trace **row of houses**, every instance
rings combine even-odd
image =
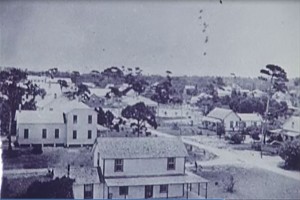
[[[73,187],[74,199],[96,198],[94,199],[119,199],[168,198],[179,198],[188,197],[191,189],[194,188],[194,192],[199,196],[207,198],[207,193],[208,181],[202,177],[186,172],[185,162],[188,154],[184,144],[180,139],[173,137],[158,137],[136,138],[112,138],[107,137],[103,138],[98,138],[95,143],[92,150],[93,158],[93,167],[72,168],[55,169],[55,177],[68,176],[75,180]]]
[[[229,109],[219,108],[214,108],[207,116],[202,117],[202,126],[206,129],[208,129],[216,131],[218,125],[220,124],[224,125],[225,131],[226,133],[235,132],[243,130],[248,127],[255,127],[260,128],[263,122],[262,116],[256,113],[236,113]],[[300,137],[300,116],[292,116],[284,122],[281,129],[274,130],[269,132],[281,135],[284,140],[292,140]]]

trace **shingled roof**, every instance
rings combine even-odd
[[[207,117],[208,117],[224,120],[229,114],[233,113],[233,111],[229,109],[219,108],[215,107],[217,108],[215,108],[210,112],[208,113]]]
[[[184,157],[188,155],[185,147],[182,141],[175,137],[165,138],[167,137],[156,137],[124,138],[110,138],[98,138],[97,141],[98,150],[102,158],[109,159],[113,159],[120,158],[118,159],[127,158],[155,158],[176,157]]]
[[[18,124],[63,124],[64,122],[64,120],[62,112],[53,111],[35,110],[22,110],[21,112],[17,111],[16,112],[16,120]]]

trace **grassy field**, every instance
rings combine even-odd
[[[300,199],[300,181],[295,180],[275,173],[260,169],[256,168],[244,168],[233,166],[219,166],[217,167],[205,167],[202,171],[197,173],[201,176],[209,180],[208,191],[208,197],[211,198],[239,199],[276,199],[280,200],[287,199]],[[232,193],[226,191],[225,187],[228,183],[232,174],[234,182],[234,192]]]
[[[7,148],[3,148],[2,160],[4,169],[20,169],[39,168],[43,168],[64,167],[70,164],[74,166],[92,166],[92,157],[91,148],[68,148],[70,149],[59,147],[60,148],[47,147],[43,147],[43,153],[39,155],[32,154],[30,148],[14,148],[14,157],[9,157],[7,153]]]

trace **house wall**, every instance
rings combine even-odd
[[[73,191],[74,199],[84,199],[84,184],[73,184],[73,188],[72,186]],[[95,183],[94,185],[93,183],[93,198],[96,199],[102,199],[103,197],[103,185],[99,183]]]
[[[233,112],[231,113],[227,116],[226,117],[223,121],[224,121],[225,130],[227,131],[231,131],[235,130],[233,131],[239,130],[240,119],[236,113]],[[234,126],[233,127],[235,128],[231,128],[230,126],[230,122],[232,121]]]
[[[126,199],[144,199],[145,197],[145,186],[130,186],[128,189],[128,195],[126,195]],[[183,184],[170,184],[168,187],[168,198],[182,197],[183,195]],[[160,193],[160,185],[154,185],[153,188],[153,198],[165,198],[167,197],[167,193]],[[119,195],[119,187],[110,187],[109,189],[109,193],[112,193],[112,198],[115,199],[125,199],[125,196],[123,195]],[[107,195],[108,190],[106,186],[105,191],[106,191],[105,195],[105,198],[109,197]],[[155,184],[160,184],[158,183],[157,183]]]
[[[115,161],[113,160],[105,160],[105,176],[135,176],[144,175],[142,176],[149,175],[157,175],[178,174],[184,174],[184,158],[176,158],[175,170],[167,170],[167,158],[149,158],[145,159],[124,159],[123,162],[123,172],[114,172],[114,165]]]
[[[261,126],[262,122],[260,121],[242,121],[245,123],[246,127],[248,127],[255,126],[255,122],[256,122],[256,126]]]
[[[17,124],[17,140],[20,145],[24,144],[28,145],[29,144],[64,144],[66,141],[66,125],[64,124]],[[28,139],[24,139],[24,129],[28,129],[29,131],[29,135]],[[47,131],[47,138],[42,138],[42,129],[46,129]],[[55,138],[55,129],[59,129],[59,138]]]
[[[97,136],[97,114],[94,110],[90,109],[75,109],[66,114],[67,122],[67,146],[72,145],[92,145],[94,142]],[[73,140],[73,130],[77,130],[77,138]],[[77,115],[77,122],[75,125],[73,122],[73,115]],[[88,122],[88,115],[92,115],[92,122],[90,125]],[[88,130],[92,130],[92,135],[91,139],[88,139]]]

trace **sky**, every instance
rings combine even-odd
[[[35,1],[31,0],[21,1],[2,1],[0,3],[0,20],[1,24],[0,41],[0,66],[11,66],[35,70],[46,70],[55,66],[63,71],[71,71],[76,70],[82,73],[94,70],[101,71],[109,66],[141,67],[145,74],[158,74],[165,75],[166,70],[172,71],[174,75],[223,76],[230,76],[230,72],[243,77],[259,77],[259,71],[268,64],[275,64],[284,68],[289,78],[300,77],[300,1],[273,1],[269,0],[261,1],[237,1],[223,0],[222,4],[217,0],[195,1],[179,1],[171,0],[162,2],[157,0],[139,1],[135,0],[127,1]],[[208,26],[203,33],[204,21]]]

